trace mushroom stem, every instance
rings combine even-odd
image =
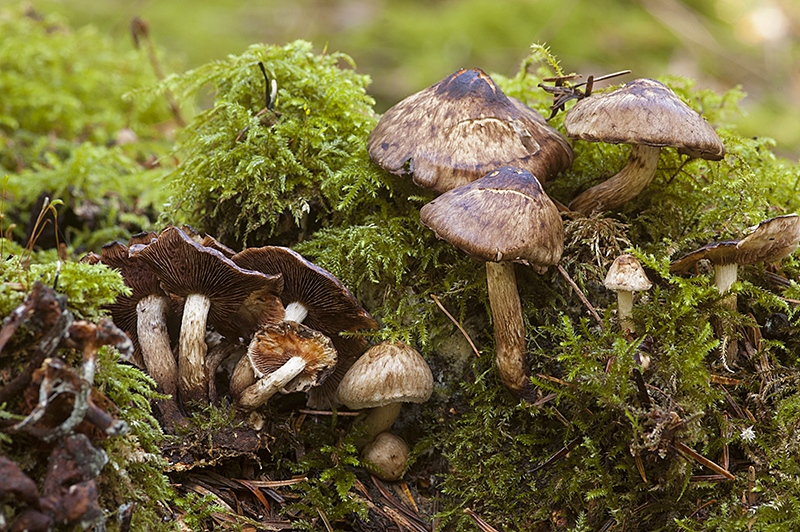
[[[574,199],[569,205],[569,209],[588,216],[593,212],[613,209],[622,205],[635,197],[649,185],[654,177],[659,159],[661,148],[639,144],[633,144],[626,166],[609,179],[585,191]]]
[[[738,271],[738,264],[734,262],[729,264],[718,264],[714,266],[715,274],[715,285],[721,295],[726,294],[737,279]],[[725,299],[722,303],[734,310],[736,305],[736,297],[734,294]]]
[[[635,331],[635,326],[632,318],[633,298],[633,291],[621,290],[617,290],[618,315],[620,326],[623,331],[627,329],[634,333]]]
[[[506,261],[500,262],[486,262],[487,284],[495,336],[496,348],[496,362],[502,382],[514,393],[520,395],[533,388],[525,362],[526,354],[525,330],[513,263]]]
[[[308,314],[308,310],[305,306],[298,302],[293,302],[286,306],[285,311],[284,321],[293,321],[297,323],[302,323]]]
[[[381,433],[389,430],[397,418],[401,410],[402,402],[394,402],[383,406],[371,408],[364,421],[366,432],[365,436],[357,441],[356,445],[359,449],[374,440],[377,435]]]
[[[238,403],[239,407],[246,410],[251,410],[257,408],[263,404],[276,393],[286,386],[287,384],[304,370],[306,366],[306,361],[301,357],[296,356],[289,359],[285,364],[275,371],[260,379],[244,390],[239,398]]]
[[[166,323],[166,318],[168,310],[168,301],[166,297],[155,295],[148,295],[137,302],[137,334],[147,372],[156,382],[161,392],[172,396],[157,402],[159,408],[165,419],[174,421],[183,417],[180,413],[177,402],[178,378],[178,371],[177,364],[173,355]]]
[[[211,301],[207,296],[200,294],[190,294],[186,297],[180,333],[178,365],[179,377],[178,385],[182,398],[188,402],[203,402],[207,397],[207,388],[205,380],[205,359],[207,348],[205,341],[206,323]]]

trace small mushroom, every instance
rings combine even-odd
[[[635,333],[635,326],[632,318],[633,298],[633,292],[647,290],[653,285],[647,277],[641,265],[635,256],[628,254],[624,254],[617,257],[608,271],[604,284],[607,289],[615,291],[617,295],[619,323],[623,331],[627,329]]]
[[[559,132],[547,124],[541,115],[518,100],[505,95],[489,76],[479,69],[462,69],[437,83],[404,99],[386,112],[370,135],[368,145],[369,156],[388,172],[399,175],[412,173],[414,182],[420,187],[441,193],[473,181],[502,166],[516,166],[527,170],[544,179],[553,177],[571,165],[574,155],[568,140]]]
[[[712,127],[664,84],[651,79],[636,79],[611,92],[592,95],[581,100],[565,115],[564,126],[570,138],[596,142],[631,144],[632,148],[626,166],[618,173],[602,183],[587,190],[572,200],[568,209],[588,215],[595,211],[614,209],[635,197],[649,185],[655,175],[662,147],[676,147],[680,153],[696,158],[719,160],[725,155],[725,147]]]
[[[230,316],[236,314],[245,300],[255,292],[263,291],[277,296],[282,287],[281,275],[270,275],[241,268],[217,250],[202,246],[177,227],[167,227],[152,244],[130,248],[130,256],[143,259],[159,278],[162,286],[167,292],[185,298],[184,309],[180,332],[178,361],[179,379],[178,385],[182,398],[187,401],[200,402],[207,400],[207,388],[205,366],[207,346],[205,342],[206,324],[210,322],[223,336],[237,337],[238,326],[230,321]]]
[[[453,189],[422,207],[420,214],[422,224],[433,230],[438,238],[444,239],[477,260],[486,262],[487,287],[494,326],[496,347],[496,362],[502,381],[513,392],[526,398],[534,391],[525,361],[527,349],[524,324],[514,269],[514,261],[530,266],[539,273],[544,273],[549,265],[557,264],[563,251],[563,224],[556,207],[544,192],[535,176],[522,169],[506,167],[494,171],[484,177],[469,184]]]
[[[362,460],[367,462],[366,469],[372,474],[385,481],[395,481],[400,479],[405,469],[409,454],[408,447],[403,439],[389,432],[382,432],[376,436],[374,440],[365,446],[361,454]]]
[[[350,368],[339,384],[338,395],[343,404],[352,410],[371,409],[364,422],[367,434],[366,441],[358,442],[363,445],[380,433],[389,429],[399,414],[402,404],[407,402],[420,403],[427,401],[431,397],[433,386],[433,376],[428,364],[417,351],[410,346],[400,341],[385,341],[369,348]]]
[[[280,297],[285,310],[284,320],[300,323],[330,338],[338,354],[338,361],[333,372],[322,384],[311,389],[308,401],[309,406],[315,408],[330,408],[337,405],[336,390],[341,379],[356,359],[366,348],[366,340],[359,336],[341,336],[340,332],[352,332],[362,329],[377,328],[377,323],[360,305],[353,294],[331,273],[307,260],[298,253],[288,248],[277,246],[267,246],[259,248],[249,248],[235,255],[232,260],[242,267],[267,274],[282,274],[283,288]],[[256,376],[245,357],[235,370],[231,380],[231,392],[236,398],[246,387],[255,383]]]
[[[332,372],[337,360],[336,352],[329,338],[320,333],[293,321],[284,321],[278,324],[266,326],[255,334],[248,349],[247,357],[250,361],[258,380],[252,385],[243,390],[238,399],[238,406],[246,410],[252,410],[264,404],[277,392],[287,393],[305,391],[322,382]]]

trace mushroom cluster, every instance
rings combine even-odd
[[[120,296],[109,308],[113,321],[131,337],[135,350],[133,361],[152,375],[160,391],[170,396],[156,403],[166,428],[184,421],[184,412],[193,405],[218,401],[215,382],[217,368],[224,357],[246,350],[232,375],[229,390],[239,409],[252,410],[265,403],[273,394],[320,389],[308,400],[312,406],[326,408],[339,404],[336,392],[339,380],[367,345],[363,337],[339,335],[378,325],[336,277],[287,248],[269,246],[234,252],[207,234],[204,238],[190,227],[169,226],[159,234],[151,232],[133,236],[126,245],[116,241],[104,246],[100,255],[89,254],[82,260],[102,263],[119,270],[132,293],[128,296]]]

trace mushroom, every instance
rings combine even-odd
[[[207,347],[204,339],[207,321],[225,336],[236,336],[237,325],[230,322],[230,317],[235,315],[245,300],[255,292],[261,292],[277,295],[282,287],[281,275],[270,275],[241,268],[217,250],[202,246],[177,227],[167,227],[152,244],[130,248],[130,256],[143,259],[160,279],[162,287],[168,292],[185,298],[179,343],[178,366],[179,378],[178,387],[184,400],[198,402],[207,400],[207,386],[204,366]]]
[[[308,402],[309,406],[315,408],[330,408],[338,403],[336,392],[340,380],[355,360],[367,346],[365,338],[357,336],[341,336],[340,332],[352,332],[362,329],[377,328],[377,323],[360,305],[353,294],[331,273],[307,260],[298,253],[288,248],[276,246],[267,246],[259,248],[249,248],[235,255],[232,260],[242,267],[268,274],[281,274],[284,282],[280,298],[285,308],[284,320],[300,323],[330,338],[338,354],[339,359],[333,372],[321,385],[310,390]],[[256,377],[247,359],[243,358],[235,370],[231,380],[231,392],[236,398],[246,387],[255,383]]]
[[[647,290],[653,285],[647,277],[641,265],[635,256],[628,254],[624,254],[617,257],[610,268],[604,282],[605,288],[616,291],[618,306],[618,317],[622,330],[629,330],[635,333],[635,326],[632,318],[633,298],[633,292]]]
[[[534,390],[525,361],[526,349],[525,329],[514,270],[514,261],[528,265],[539,273],[544,273],[548,266],[557,264],[563,251],[563,224],[556,207],[544,192],[535,176],[523,169],[503,167],[474,182],[451,190],[421,208],[421,222],[434,231],[437,237],[445,240],[477,260],[486,262],[487,287],[494,326],[496,347],[496,362],[503,383],[514,393],[529,399]]]
[[[427,401],[431,397],[433,386],[433,376],[428,364],[417,351],[410,346],[400,341],[385,341],[369,348],[350,368],[339,383],[338,394],[339,398],[344,405],[353,410],[371,409],[364,422],[367,438],[356,443],[361,447],[376,436],[390,428],[399,414],[402,404],[407,402],[420,403]]]
[[[737,279],[739,265],[753,264],[762,261],[768,263],[776,262],[791,255],[797,248],[800,241],[800,216],[794,213],[765,220],[751,230],[750,234],[740,240],[733,240],[709,243],[681,257],[670,264],[670,273],[684,273],[704,258],[713,264],[715,276],[715,286],[721,295],[726,294]],[[731,294],[723,299],[722,304],[731,311],[735,311],[737,304],[736,294]],[[728,358],[733,358],[736,343],[729,343],[723,350]],[[717,333],[723,338],[723,343],[727,342],[728,332]]]
[[[564,126],[570,138],[596,142],[631,144],[632,148],[626,166],[618,173],[602,183],[587,190],[572,200],[568,209],[588,215],[595,211],[614,209],[635,197],[651,183],[657,168],[661,147],[676,147],[680,153],[711,160],[720,160],[725,154],[725,147],[711,126],[664,84],[651,79],[636,79],[611,92],[592,95],[581,100],[565,115]]]
[[[403,439],[389,432],[382,432],[376,436],[374,440],[365,446],[361,454],[362,461],[367,462],[366,467],[367,471],[385,481],[396,481],[402,477],[409,454],[409,449]]]
[[[388,172],[398,175],[413,173],[413,180],[418,186],[441,193],[479,178],[498,167],[510,165],[526,169],[544,180],[571,166],[574,155],[568,140],[559,132],[547,124],[541,115],[518,100],[505,95],[488,75],[478,69],[461,69],[436,84],[406,98],[388,110],[371,133],[367,144],[370,157]]]
[[[247,356],[258,379],[254,384],[244,389],[238,399],[238,406],[246,410],[252,410],[262,405],[277,392],[288,393],[307,390],[323,381],[332,372],[337,360],[336,352],[330,339],[322,334],[294,321],[284,321],[278,324],[265,326],[255,334],[249,346]]]
[[[126,285],[132,290],[131,295],[118,295],[114,303],[107,306],[115,324],[127,333],[134,346],[133,360],[139,367],[144,367],[157,384],[159,391],[172,397],[156,401],[166,425],[183,418],[178,406],[177,397],[178,368],[172,353],[168,322],[172,315],[168,296],[161,287],[157,277],[145,262],[129,256],[129,248],[120,242],[112,242],[103,246],[100,256],[88,257],[84,259],[90,262],[100,262],[111,268],[119,270]],[[129,242],[149,241],[156,233],[147,233],[133,236]]]

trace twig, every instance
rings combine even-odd
[[[333,411],[316,410],[304,409],[299,409],[298,412],[302,414],[317,415],[334,415]],[[349,412],[351,411],[341,412],[338,411],[334,413],[338,416],[350,416],[355,417],[361,414],[361,411]]]
[[[436,295],[432,294],[431,295],[432,298],[438,306],[453,322],[461,332],[467,340],[471,346],[477,356],[480,357],[480,354],[475,345],[468,334],[463,328],[455,319],[443,306],[440,302]]]
[[[581,300],[587,307],[602,329],[605,330],[605,326],[602,320],[576,283],[574,282],[564,268],[558,263],[557,267],[559,271],[575,291]]]
[[[733,480],[735,479],[734,475],[719,465],[698,453],[678,440],[673,443],[673,445],[681,454],[696,461],[712,470],[729,480]]]

